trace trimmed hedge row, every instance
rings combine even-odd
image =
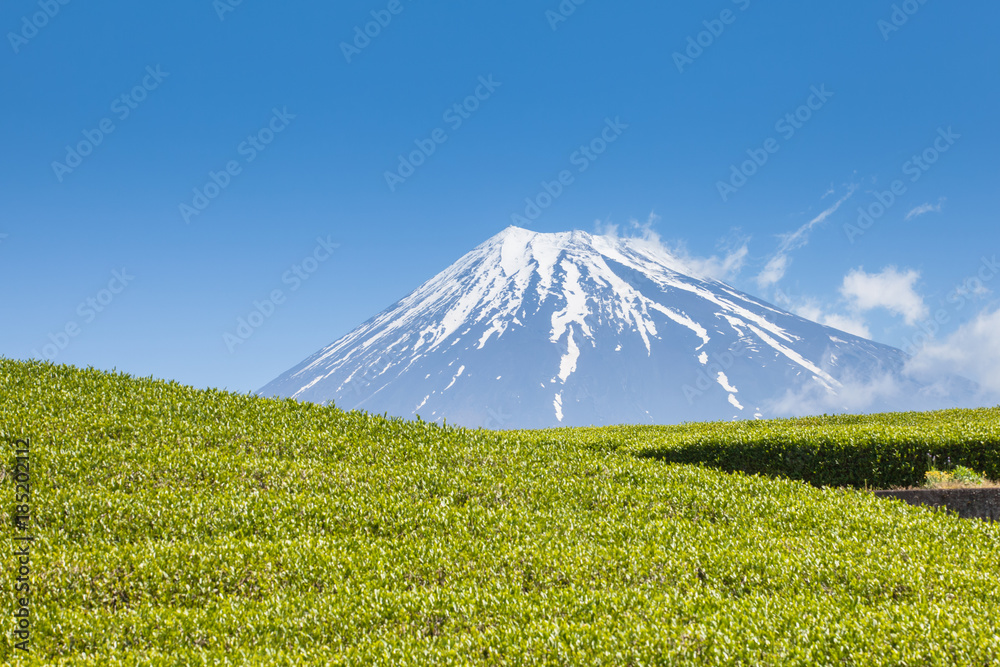
[[[946,470],[958,465],[964,465],[992,479],[1000,479],[1000,408],[973,410],[956,410],[927,413],[900,413],[865,416],[835,417],[693,425],[661,430],[655,445],[638,448],[638,456],[679,463],[700,464],[725,470],[797,479],[816,485],[886,488],[921,484],[932,467]]]

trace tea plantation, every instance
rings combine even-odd
[[[941,455],[995,477],[1000,445],[1000,410],[769,422],[495,433],[442,427],[287,401],[271,400],[92,370],[0,359],[0,437],[6,457],[0,495],[6,514],[0,572],[3,663],[92,665],[527,664],[576,665],[727,664],[1000,665],[1000,528],[875,498],[851,486],[903,482],[921,474],[928,456]],[[24,469],[17,457],[17,440],[29,441],[30,500],[16,500]],[[29,598],[15,590],[25,535],[30,535]],[[16,648],[19,610],[29,613],[28,654]]]

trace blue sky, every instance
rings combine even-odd
[[[683,3],[567,1],[484,3],[397,1],[271,3],[200,0],[172,5],[11,0],[0,9],[3,159],[0,163],[0,356],[42,358],[243,391],[254,389],[384,308],[515,219],[537,232],[618,227],[620,233],[654,233],[671,245],[742,289],[814,318],[862,331],[889,345],[907,346],[920,329],[938,329],[933,346],[982,336],[996,305],[989,260],[1000,251],[995,201],[1000,177],[1000,77],[996,3],[905,2],[771,3],[748,0]],[[574,179],[537,217],[525,218],[526,207],[565,169]],[[256,306],[270,313],[244,342],[227,339]],[[878,213],[878,198],[888,206],[861,229],[858,207]],[[410,173],[398,157],[422,150],[417,167]],[[943,308],[943,324],[928,325]]]

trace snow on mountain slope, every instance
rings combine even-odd
[[[482,244],[391,307],[266,385],[259,394],[294,398],[372,412],[490,428],[519,428],[622,423],[657,423],[770,416],[767,409],[790,390],[816,388],[832,397],[845,390],[842,381],[900,373],[906,358],[901,351],[805,320],[713,280],[698,276],[656,243],[576,232],[547,234],[511,227]]]

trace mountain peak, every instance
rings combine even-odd
[[[901,368],[903,353],[791,315],[720,282],[698,276],[656,241],[574,231],[543,234],[511,225],[483,243],[397,303],[268,384],[260,392],[408,417],[417,416],[471,426],[532,427],[618,423],[657,423],[761,416],[789,390],[805,388],[837,396],[843,379]]]

